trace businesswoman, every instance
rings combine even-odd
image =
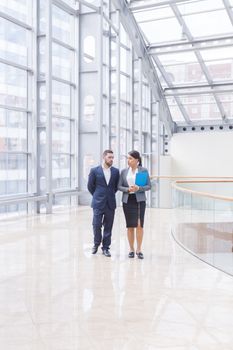
[[[135,238],[135,229],[136,231],[136,241],[137,243],[136,254],[139,259],[143,259],[144,257],[141,248],[143,237],[143,230],[146,201],[145,191],[151,190],[151,185],[149,175],[147,169],[142,167],[140,152],[134,150],[128,153],[128,168],[122,170],[120,176],[118,186],[118,190],[123,192],[122,196],[123,208],[124,213],[126,222],[127,232],[130,250],[128,256],[130,258],[134,258],[135,254],[134,244]]]

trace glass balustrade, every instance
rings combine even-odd
[[[233,180],[209,180],[197,181],[193,180],[191,181],[175,181],[172,185],[172,200],[173,206],[172,233],[176,241],[192,254],[209,264],[233,276]]]

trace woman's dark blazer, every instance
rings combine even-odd
[[[121,171],[120,177],[118,185],[118,190],[123,191],[122,200],[123,203],[127,203],[128,201],[129,192],[128,191],[129,188],[127,180],[127,176],[129,169],[130,168],[126,168]],[[135,193],[137,202],[147,201],[146,200],[145,190],[146,191],[147,191],[151,189],[151,184],[149,174],[147,169],[143,167],[138,167],[138,172],[147,172],[148,176],[148,183],[144,186],[140,186],[138,191],[136,192]]]

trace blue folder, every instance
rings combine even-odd
[[[136,175],[135,184],[139,186],[143,186],[147,185],[148,181],[148,176],[147,172],[138,172]]]

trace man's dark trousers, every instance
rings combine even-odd
[[[116,206],[116,201],[115,194],[118,188],[119,174],[119,170],[113,167],[110,168],[111,176],[107,185],[102,166],[98,166],[91,169],[89,174],[87,187],[89,191],[92,195],[92,201],[91,205],[93,209],[93,222],[94,244],[95,246],[99,246],[102,240],[103,249],[108,250],[111,243],[111,234],[113,223]],[[103,241],[101,235],[101,230],[103,226]]]
[[[102,240],[102,250],[109,249],[109,248],[111,244],[111,235],[113,223],[114,219],[115,209],[111,209],[107,203],[104,209],[93,209],[93,225],[94,241],[94,245],[98,247],[101,243]],[[102,237],[101,231],[103,225],[103,240]]]

